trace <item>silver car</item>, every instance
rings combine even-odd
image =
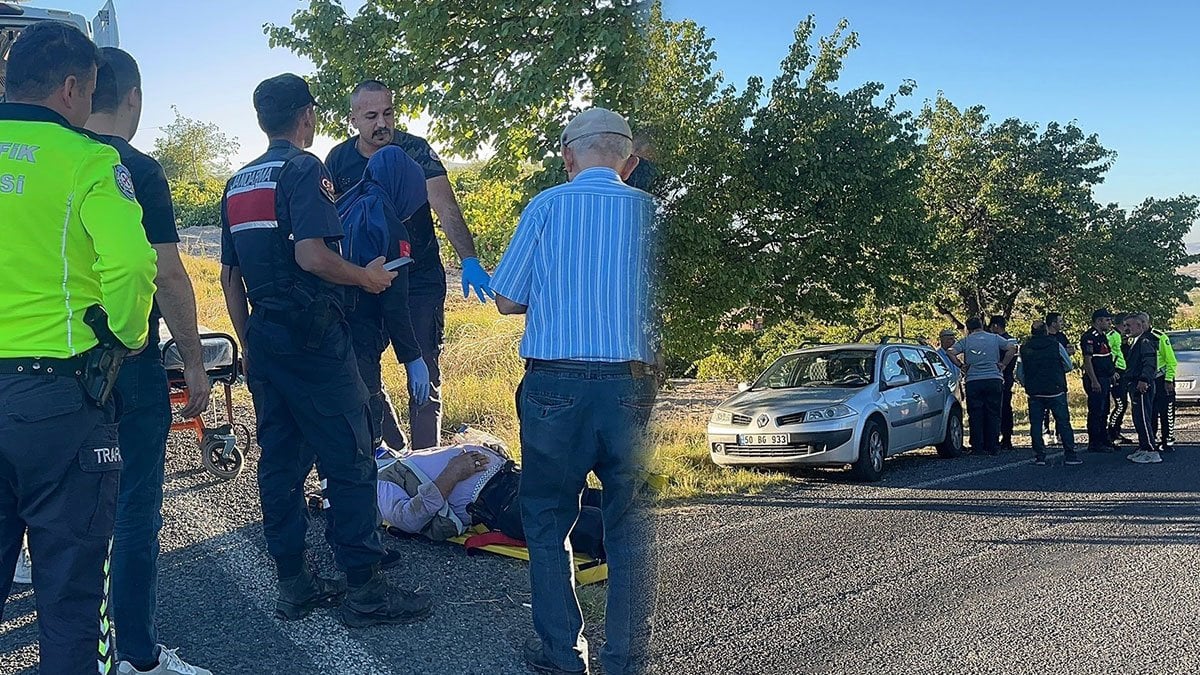
[[[1170,340],[1178,361],[1176,372],[1176,405],[1200,405],[1200,330],[1187,330],[1185,331],[1169,331],[1167,334]]]
[[[934,444],[941,456],[954,457],[963,453],[963,409],[957,394],[959,383],[937,352],[923,345],[895,344],[849,344],[805,349],[779,357],[754,383],[741,385],[739,393],[719,405],[710,420],[707,430],[711,460],[722,466],[796,467],[801,466],[849,466],[856,477],[871,482],[882,477],[885,457]]]

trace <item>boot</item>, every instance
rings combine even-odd
[[[416,593],[392,587],[377,570],[369,581],[361,587],[349,589],[339,608],[339,618],[346,627],[357,628],[385,624],[389,625],[413,623],[430,615],[432,611],[432,601],[429,595]]]
[[[309,616],[315,608],[335,606],[346,592],[344,581],[327,579],[312,574],[306,564],[299,576],[278,581],[278,596],[276,604],[276,617],[282,620],[298,620]]]

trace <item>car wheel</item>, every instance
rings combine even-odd
[[[876,420],[869,420],[865,425],[860,442],[858,458],[851,467],[851,473],[855,478],[863,481],[872,482],[880,480],[883,474],[884,460],[887,454],[887,437],[881,424]]]
[[[957,408],[952,408],[949,415],[943,441],[937,447],[938,455],[945,458],[959,457],[964,454],[964,429],[962,412]]]

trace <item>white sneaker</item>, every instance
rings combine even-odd
[[[139,671],[126,661],[122,661],[118,666],[118,673],[125,675],[213,675],[211,671],[188,664],[182,658],[177,655],[177,650],[168,649],[159,644],[160,652],[157,665],[154,669],[147,671]]]
[[[1146,464],[1161,463],[1162,459],[1160,453],[1156,451],[1144,451],[1146,452],[1141,452],[1131,459],[1131,461],[1141,464]]]
[[[25,585],[32,584],[32,568],[27,546],[22,548],[21,552],[16,565],[13,580],[13,584],[21,584]]]
[[[1137,463],[1141,463],[1140,460],[1145,453],[1139,450],[1127,455],[1127,459],[1133,462]]]

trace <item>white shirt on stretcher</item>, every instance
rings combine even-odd
[[[436,448],[403,454],[403,458],[415,464],[419,470],[431,479],[436,479],[445,469],[453,457],[468,451],[479,452],[487,456],[489,461],[486,470],[456,484],[446,498],[433,482],[421,483],[416,497],[410,497],[400,486],[385,480],[377,481],[377,498],[378,506],[384,520],[402,531],[415,534],[420,532],[447,502],[454,513],[465,524],[472,523],[467,508],[478,496],[483,487],[505,465],[506,459],[486,447],[457,445],[444,448]]]

